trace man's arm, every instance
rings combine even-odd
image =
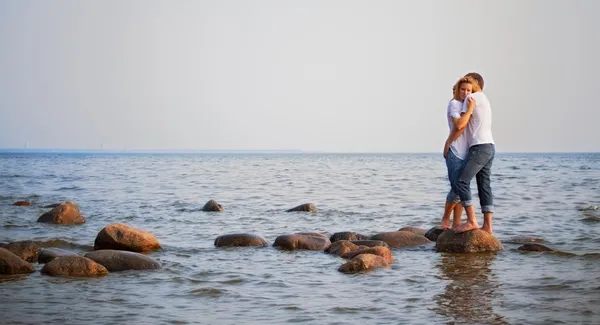
[[[476,103],[474,99],[470,96],[466,99],[465,105],[467,106],[466,112],[462,113],[460,118],[453,118],[454,129],[456,130],[460,130],[462,131],[466,126],[471,116]],[[461,132],[451,141],[454,141],[463,132]]]

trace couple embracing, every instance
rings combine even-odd
[[[446,162],[451,189],[447,196],[442,221],[442,228],[450,229],[450,217],[453,213],[452,229],[456,234],[477,229],[492,233],[493,200],[490,177],[492,164],[495,154],[495,147],[491,129],[492,117],[491,106],[483,91],[484,81],[479,73],[469,73],[464,77],[458,80],[453,89],[453,99],[448,103],[447,115],[450,133],[444,147],[444,156]],[[480,229],[475,213],[470,187],[470,182],[474,177],[476,180],[480,205],[484,218],[483,224]],[[460,224],[463,207],[467,215],[467,223]]]

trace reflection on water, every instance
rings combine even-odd
[[[436,305],[434,309],[437,313],[451,320],[450,323],[467,324],[479,323],[508,324],[503,317],[495,313],[493,302],[497,295],[498,282],[491,270],[491,265],[497,254],[484,253],[486,254],[443,254],[440,263],[436,266],[440,271],[442,279],[450,281],[445,288],[444,292],[435,297]]]

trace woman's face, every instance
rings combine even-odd
[[[465,82],[461,84],[459,88],[459,97],[461,101],[464,101],[467,96],[472,93],[472,85],[469,83]]]

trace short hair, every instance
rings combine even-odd
[[[470,77],[464,77],[459,79],[456,83],[454,87],[454,96],[453,96],[455,100],[459,100],[459,93],[461,85],[465,83],[471,84],[473,92],[476,92],[481,91],[480,87],[478,83],[474,78]]]
[[[483,90],[484,86],[484,80],[482,76],[478,73],[474,72],[470,72],[465,75],[465,77],[469,77],[473,79],[478,83],[479,87]]]

